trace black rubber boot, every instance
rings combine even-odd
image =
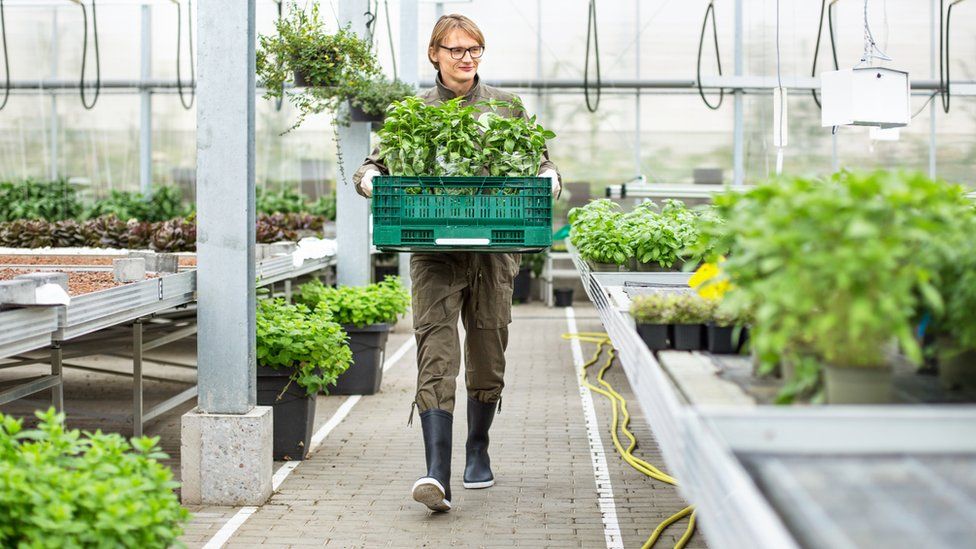
[[[427,469],[427,475],[415,482],[412,493],[414,499],[435,511],[445,512],[451,509],[450,471],[451,457],[453,415],[447,411],[435,408],[420,413],[424,441]]]
[[[490,466],[490,459],[488,454],[489,438],[489,432],[495,413],[497,403],[484,403],[468,397],[467,404],[468,434],[466,444],[466,465],[463,478],[463,487],[470,489],[478,489],[491,487],[494,483],[494,478]]]

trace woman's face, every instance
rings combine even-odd
[[[457,83],[467,83],[474,80],[481,59],[472,58],[470,52],[465,52],[462,59],[453,59],[450,50],[444,48],[470,48],[480,46],[479,42],[461,29],[453,29],[439,45],[444,47],[434,47],[428,52],[432,61],[438,63],[442,78]]]

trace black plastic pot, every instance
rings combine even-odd
[[[258,365],[257,370],[257,404],[263,406],[271,406],[273,410],[273,456],[275,460],[304,460],[313,432],[316,401],[314,397],[307,395],[306,390],[294,382],[289,383],[292,371],[287,369],[275,370],[269,367]]]
[[[521,267],[514,280],[513,302],[526,303],[530,300],[531,288],[531,267]]]
[[[664,350],[669,348],[669,326],[664,324],[638,324],[636,328],[638,333],[645,344],[651,351]]]
[[[703,350],[705,346],[704,335],[704,325],[698,324],[677,324],[673,326],[673,348],[677,350]]]
[[[349,111],[350,115],[350,120],[356,122],[383,122],[385,117],[383,114],[379,115],[374,115],[366,113],[363,109],[350,103]]]
[[[380,282],[384,280],[388,277],[398,276],[399,272],[399,266],[393,266],[375,265],[374,268],[374,282]]]
[[[554,296],[555,307],[570,307],[573,303],[573,288],[556,288],[553,290]]]
[[[735,354],[737,347],[736,343],[733,338],[735,327],[724,327],[718,326],[710,322],[707,326],[707,349],[710,353],[717,354]]]
[[[335,387],[329,389],[329,394],[338,395],[371,395],[376,393],[380,390],[385,349],[391,325],[383,323],[366,326],[361,328],[353,326],[342,326],[350,337],[349,346],[353,356],[353,361],[350,367],[343,373],[338,376]]]

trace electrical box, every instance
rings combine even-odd
[[[827,127],[848,125],[875,126],[882,128],[890,128],[906,126],[910,123],[910,87],[909,76],[907,72],[882,67],[863,67],[836,71],[822,72],[821,77],[822,111],[822,126]]]

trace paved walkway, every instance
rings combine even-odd
[[[425,470],[419,421],[406,425],[415,382],[416,362],[413,348],[385,374],[381,394],[361,398],[341,423],[331,431],[316,452],[289,475],[268,503],[251,514],[231,535],[226,547],[289,546],[368,547],[608,547],[597,491],[586,425],[569,344],[560,337],[568,328],[564,310],[531,305],[515,307],[503,404],[492,430],[491,457],[497,485],[487,490],[464,490],[461,485],[465,425],[463,378],[458,387],[459,414],[455,417],[453,477],[454,511],[435,515],[409,497],[410,487]],[[675,489],[640,475],[621,460],[612,447],[608,431],[610,408],[603,396],[593,396],[613,492],[617,524],[625,547],[639,547],[660,520],[684,507]],[[189,547],[203,547],[232,517],[245,518],[236,508],[190,508],[195,515],[183,539]],[[650,432],[635,401],[629,400],[635,417],[631,425],[641,444],[635,453],[664,468]],[[316,424],[322,426],[348,397],[320,397]],[[587,306],[576,309],[579,331],[601,331],[595,312]],[[626,398],[631,393],[621,370],[615,367],[607,378]],[[410,337],[409,329],[401,329],[389,340],[388,357]],[[658,547],[672,547],[682,532],[681,523],[665,534]],[[688,547],[705,547],[700,531]],[[593,348],[584,343],[583,353],[588,359]]]

